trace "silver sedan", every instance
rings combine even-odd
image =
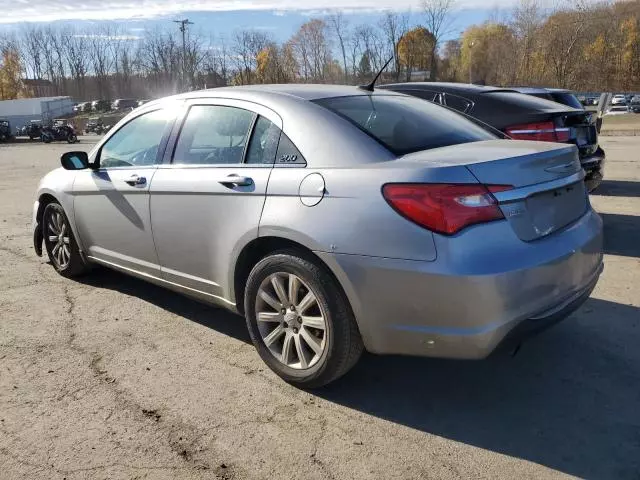
[[[503,139],[447,109],[422,100],[387,91],[371,92],[353,87],[300,85],[210,89],[148,103],[129,114],[89,153],[72,152],[62,155],[62,166],[41,179],[33,211],[34,246],[39,255],[45,249],[55,270],[68,278],[85,273],[95,264],[112,268],[244,315],[259,356],[284,380],[302,387],[319,387],[339,377],[355,364],[364,348],[373,353],[476,359],[566,317],[590,295],[602,269],[602,221],[590,206],[575,146]]]

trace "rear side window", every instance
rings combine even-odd
[[[348,120],[397,155],[401,155],[428,149],[498,138],[492,134],[454,112],[418,98],[392,95],[362,95],[358,96],[329,98],[319,100],[315,102]]]
[[[467,99],[447,92],[444,96],[444,105],[464,113],[469,113],[469,112],[473,106],[473,102]]]
[[[265,118],[260,116],[256,122],[247,153],[246,163],[251,164],[273,164],[275,160],[281,133],[281,130],[270,121]]]

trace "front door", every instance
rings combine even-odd
[[[159,109],[139,115],[124,125],[101,146],[96,158],[100,168],[78,171],[73,187],[74,197],[74,213],[79,235],[88,256],[93,260],[141,273],[161,277],[150,225],[149,188],[163,150],[173,118],[172,110]]]
[[[275,158],[280,131],[279,118],[272,112],[252,104],[247,105],[243,102],[218,100],[218,103],[192,104],[188,110],[175,146],[172,162],[159,167],[151,185],[151,217],[155,242],[164,279],[192,290],[205,293],[212,301],[224,304],[233,303],[229,291],[229,269],[238,247],[257,237],[260,218],[264,204],[268,182]]]

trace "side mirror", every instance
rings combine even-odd
[[[89,158],[87,152],[78,151],[76,152],[68,152],[64,153],[61,157],[61,164],[64,169],[69,170],[80,170],[89,168]]]

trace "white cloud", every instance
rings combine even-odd
[[[92,39],[100,39],[122,41],[136,41],[142,39],[142,36],[132,35],[116,35],[94,34],[77,34],[72,37]]]
[[[416,9],[419,5],[419,0],[187,0],[183,1],[165,0],[31,0],[27,2],[6,0],[1,3],[11,2],[10,8],[6,8],[0,19],[0,23],[41,22],[60,20],[116,20],[127,19],[131,20],[164,16],[174,16],[181,13],[200,11],[271,10],[277,15],[287,11],[325,11],[329,9],[352,10],[381,10],[385,9],[402,10]],[[487,8],[487,0],[459,0],[458,6],[468,8]],[[512,4],[517,0],[492,0],[491,6],[499,6]]]

